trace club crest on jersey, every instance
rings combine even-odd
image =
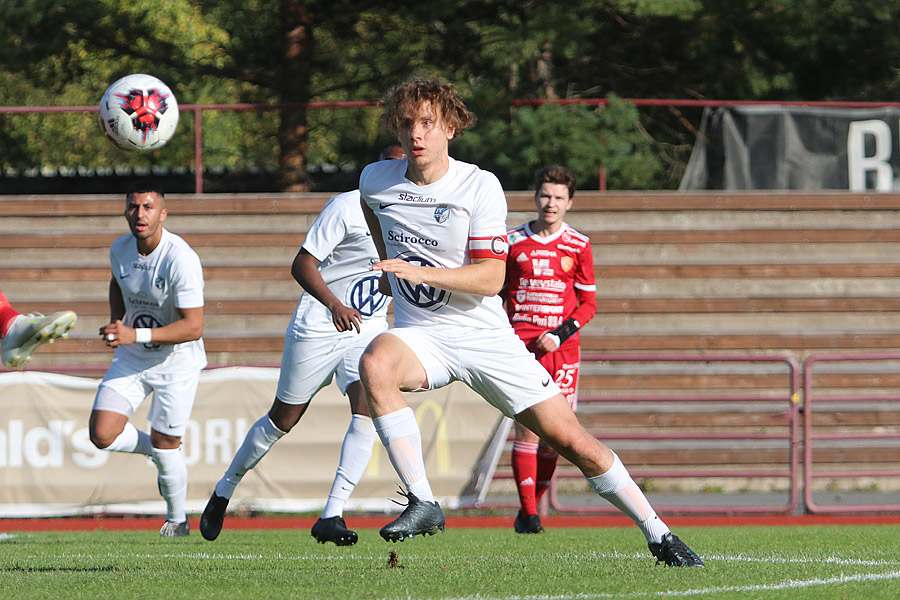
[[[450,292],[424,284],[412,284],[405,280],[397,278],[395,280],[404,298],[411,304],[420,308],[435,311],[447,304],[451,296]],[[429,261],[419,256],[411,255],[396,257],[418,266],[426,266],[431,267],[436,266]]]
[[[381,275],[366,275],[352,283],[348,289],[349,301],[349,305],[365,317],[373,316],[386,302],[387,298],[378,292],[378,283]]]
[[[560,264],[563,271],[567,273],[571,271],[574,266],[574,258],[567,256],[563,256],[560,260]]]
[[[450,215],[450,209],[446,205],[442,205],[435,208],[433,216],[437,223],[441,224],[446,222]]]
[[[165,285],[165,281],[163,277],[161,276],[157,276],[154,282],[155,287],[158,289],[164,289]]]

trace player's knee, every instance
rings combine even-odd
[[[268,414],[273,425],[282,432],[287,433],[297,424],[308,406],[308,403],[296,404],[288,404],[283,402],[276,398]]]
[[[106,449],[113,443],[117,436],[112,434],[111,432],[101,432],[92,427],[89,430],[89,437],[92,444],[99,449]]]
[[[359,365],[360,378],[364,387],[371,387],[378,384],[383,383],[388,379],[390,374],[395,371],[388,357],[383,353],[374,351],[370,348],[363,353]]]

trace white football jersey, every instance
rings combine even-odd
[[[500,183],[494,175],[475,166],[451,158],[448,171],[439,181],[420,187],[405,178],[408,160],[384,161],[368,165],[361,174],[360,189],[362,197],[378,218],[388,258],[400,258],[417,265],[452,268],[470,264],[472,258],[493,258],[504,260],[507,254],[506,199]],[[459,325],[483,328],[504,328],[510,326],[499,297],[448,291],[422,284],[414,285],[391,276],[396,327],[429,324]]]
[[[181,237],[164,229],[159,245],[147,257],[139,254],[134,236],[130,233],[115,240],[109,249],[112,273],[121,290],[126,310],[124,324],[136,328],[160,328],[181,319],[176,309],[200,308],[204,306],[203,290],[204,284],[201,264],[198,256]],[[149,343],[124,345],[115,349],[115,358],[124,358],[147,367],[157,364],[177,353],[177,367],[201,369],[207,365],[204,345],[202,339],[174,345],[160,345]]]
[[[390,298],[378,292],[378,282],[382,272],[369,270],[378,255],[361,208],[359,190],[354,190],[331,198],[325,206],[308,231],[302,247],[319,261],[318,270],[331,291],[344,305],[356,309],[362,316],[365,324],[371,320],[386,320]],[[301,295],[287,333],[298,339],[332,336],[356,335],[355,329],[349,332],[340,332],[335,328],[331,312],[307,291]]]

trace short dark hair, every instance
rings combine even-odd
[[[401,119],[409,112],[419,107],[423,102],[427,101],[437,108],[441,118],[445,123],[454,128],[454,138],[462,137],[464,130],[473,126],[477,117],[467,109],[461,95],[452,84],[443,82],[438,79],[413,78],[394,86],[388,91],[385,101],[385,111],[382,117],[382,124],[390,133],[395,134],[399,131]]]
[[[166,196],[163,187],[159,184],[155,182],[147,180],[142,180],[131,185],[126,193],[126,200],[130,199],[134,194],[154,193],[158,194],[162,199]]]
[[[397,140],[391,142],[384,146],[379,154],[378,161],[386,160],[389,158],[390,152],[393,148],[398,147],[402,148],[402,144]]]
[[[568,189],[570,198],[574,197],[576,189],[576,180],[574,174],[566,167],[556,165],[547,167],[539,171],[535,179],[534,189],[536,194],[538,194],[543,183],[552,183],[565,185]]]

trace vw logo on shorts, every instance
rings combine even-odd
[[[365,317],[371,316],[384,306],[387,300],[385,296],[378,292],[379,275],[366,275],[352,283],[348,289],[349,299],[349,305]]]
[[[145,313],[139,313],[134,318],[131,325],[134,328],[158,328],[164,325],[152,315]],[[152,350],[160,348],[160,345],[151,343],[145,343],[141,345],[148,350]]]
[[[448,291],[432,287],[425,284],[418,284],[414,285],[407,281],[397,278],[396,282],[402,294],[407,301],[416,306],[424,309],[433,310],[437,310],[443,306],[448,302],[451,295]],[[397,256],[414,265],[431,267],[436,265],[419,256],[412,255],[408,256]]]

